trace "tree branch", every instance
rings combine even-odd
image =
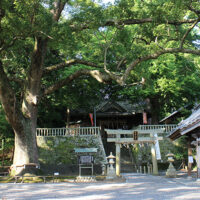
[[[64,79],[59,81],[53,85],[48,88],[45,89],[43,93],[43,95],[47,95],[52,93],[57,90],[66,85],[75,79],[80,77],[81,76],[85,75],[89,75],[96,79],[98,81],[102,83],[106,83],[110,81],[112,81],[111,80],[110,76],[97,70],[90,70],[86,69],[82,69],[77,71],[76,72]]]
[[[190,10],[196,14],[198,17],[200,15],[200,11],[193,8],[192,5],[189,5],[187,6],[189,10]]]
[[[100,72],[99,70],[95,70],[83,69],[77,71],[71,75],[64,79],[59,81],[53,85],[45,89],[42,95],[43,96],[50,94],[57,90],[66,85],[75,79],[78,78],[83,75],[87,75],[91,76],[101,83],[105,83],[109,82],[113,80],[117,82],[120,85],[125,85],[125,81],[126,81],[132,69],[139,64],[148,60],[155,59],[164,54],[171,53],[187,53],[191,54],[200,55],[200,50],[196,50],[179,48],[165,48],[167,49],[163,49],[153,54],[148,55],[137,59],[130,64],[126,70],[123,76],[118,76],[114,74],[105,72],[105,73]],[[139,82],[143,84],[144,81]]]
[[[14,129],[17,127],[21,126],[21,124],[19,120],[19,116],[16,115],[19,114],[18,108],[16,105],[16,98],[8,79],[8,78],[3,68],[3,64],[0,59],[0,100],[6,115],[6,117],[7,119]]]
[[[191,54],[200,55],[200,50],[185,49],[181,48],[165,48],[167,49],[163,49],[153,54],[148,55],[137,59],[130,64],[126,70],[122,78],[122,84],[125,84],[125,82],[127,79],[131,71],[135,67],[139,64],[143,62],[148,60],[155,59],[164,54],[171,53],[187,53]]]
[[[66,67],[68,67],[72,65],[81,64],[88,66],[98,68],[102,68],[96,64],[91,62],[78,59],[72,59],[55,65],[50,66],[44,69],[43,74],[47,74],[53,71],[54,71],[65,68]]]
[[[134,19],[118,20],[108,20],[104,23],[99,25],[99,27],[113,26],[117,26],[132,25],[138,24],[151,23],[155,21],[151,18],[146,18],[144,19]],[[162,20],[161,19],[160,24],[166,24],[175,25],[190,24],[195,22],[197,20],[195,19],[187,19],[185,20],[175,21],[175,20],[170,21]],[[89,29],[90,27],[91,26],[87,23],[88,24],[82,24],[81,26],[77,26],[72,24],[71,27],[74,31],[79,30]]]
[[[186,38],[191,31],[196,25],[199,21],[200,20],[200,16],[192,25],[186,32],[183,37],[180,44],[180,48],[183,48],[183,45]]]
[[[118,63],[116,69],[119,70],[120,69],[122,64],[126,61],[126,57],[123,57]]]
[[[12,41],[8,44],[6,44],[2,42],[0,50],[0,52],[8,48],[13,46],[17,40],[21,39],[25,39],[23,37],[19,36],[15,36]]]
[[[56,0],[54,3],[54,9],[51,11],[53,15],[53,19],[54,21],[58,21],[60,18],[62,12],[66,4],[69,0]]]
[[[13,77],[8,77],[8,80],[11,81],[15,82],[21,85],[22,87],[24,83],[24,82],[25,81],[19,78]]]

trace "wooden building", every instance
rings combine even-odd
[[[106,101],[98,105],[91,111],[84,111],[86,110],[80,108],[79,110],[73,111],[71,112],[70,117],[70,124],[78,124],[77,126],[83,127],[84,126],[98,126],[103,128],[114,129],[131,129],[136,126],[143,124],[150,124],[151,119],[148,110],[146,109],[147,105],[144,102],[135,104],[130,104],[129,102],[111,101]]]
[[[146,103],[144,102],[132,104],[128,103],[130,102],[118,101],[105,101],[95,107],[93,111],[89,112],[84,111],[84,109],[80,109],[79,111],[75,111],[71,112],[71,114],[70,118],[71,124],[69,127],[73,127],[74,126],[79,127],[96,126],[101,128],[101,135],[104,146],[106,153],[110,153],[110,151],[116,152],[113,150],[114,146],[112,148],[112,144],[108,144],[107,141],[107,133],[103,130],[108,129],[133,129],[133,128],[143,124],[150,124],[151,121],[150,114],[148,111]]]
[[[188,174],[190,177],[191,173],[191,169],[193,161],[192,152],[192,148],[196,148],[196,152],[197,154],[196,158],[197,166],[197,170],[198,178],[200,178],[200,104],[194,108],[191,115],[187,118],[179,123],[177,128],[172,131],[169,136],[170,139],[174,141],[175,140],[183,136],[185,136],[187,137],[188,147]]]

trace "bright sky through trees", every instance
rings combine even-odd
[[[110,3],[108,2],[113,3],[114,3],[114,0],[103,0],[104,3]]]

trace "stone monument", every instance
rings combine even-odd
[[[174,154],[170,153],[169,152],[166,156],[168,157],[168,162],[170,163],[166,173],[166,177],[173,178],[175,178],[177,175],[176,169],[174,167],[172,163],[174,162]]]
[[[112,153],[112,151],[108,157],[107,156],[108,161],[108,165],[109,163],[107,170],[107,174],[106,179],[114,179],[118,176],[116,176],[115,168],[113,166],[115,162],[114,161],[115,157]]]

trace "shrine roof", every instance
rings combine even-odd
[[[172,140],[174,140],[188,133],[194,133],[195,129],[196,129],[200,128],[200,104],[196,106],[193,110],[191,115],[187,118],[179,123],[177,128],[172,131],[169,136]]]
[[[107,100],[109,101],[104,101],[95,107],[96,112],[97,116],[110,116],[108,115],[117,116],[129,116],[134,115],[138,113],[142,113],[145,111],[149,112],[148,111],[147,107],[148,107],[146,102],[145,101],[137,103],[131,103],[127,101],[117,101]],[[83,107],[82,109],[81,107],[79,108],[71,111],[71,115],[88,115],[88,113],[92,113],[93,111],[93,109],[87,110],[87,109]]]
[[[145,102],[136,103],[132,104],[127,101],[107,101],[103,102],[97,106],[96,107],[96,111],[97,113],[104,112],[110,112],[112,111],[120,113],[130,113],[134,114],[137,113],[141,113],[145,110],[146,104]]]

